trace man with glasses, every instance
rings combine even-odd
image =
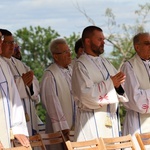
[[[125,62],[121,68],[121,69],[124,73],[126,76],[126,80],[124,84],[124,89],[129,99],[129,102],[125,103],[124,104],[125,107],[127,112],[126,113],[125,119],[123,127],[123,134],[125,135],[129,134],[133,135],[138,132],[139,133],[150,132],[150,126],[149,128],[150,122],[150,33],[139,33],[133,37],[133,45],[136,53],[135,54],[131,59]]]
[[[27,147],[30,145],[28,140],[26,136],[28,136],[28,132],[25,119],[25,116],[21,100],[17,89],[12,75],[8,65],[7,64],[0,56],[0,121],[0,149],[5,148],[10,148],[11,146],[11,140],[15,138],[17,138],[20,142],[22,145]],[[4,39],[4,35],[3,37],[0,31],[0,55],[2,52],[1,47]]]
[[[7,30],[3,29],[0,29],[1,32],[4,36],[4,40],[2,44],[2,51],[1,55],[3,59],[7,62],[13,75],[18,90],[23,104],[26,118],[27,125],[29,133],[30,136],[36,134],[38,131],[37,114],[36,116],[35,104],[38,100],[39,102],[39,83],[35,77],[33,71],[30,70],[30,68],[25,67],[23,63],[19,60],[13,57],[12,56],[14,52],[14,46],[15,44],[13,36],[11,32]]]
[[[66,129],[71,130],[74,128],[75,114],[75,106],[72,94],[71,82],[72,70],[70,66],[71,60],[71,54],[68,45],[64,39],[60,38],[58,39],[54,39],[50,44],[50,51],[54,61],[45,71],[45,72],[42,78],[40,89],[41,96],[41,100],[47,112],[46,119],[46,132],[55,132]],[[53,146],[54,150],[63,149],[62,145],[58,147]]]

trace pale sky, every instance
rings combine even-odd
[[[104,16],[106,8],[111,8],[116,17],[117,22],[121,24],[121,23],[132,24],[134,20],[135,16],[134,11],[138,9],[138,4],[144,4],[150,0],[4,0],[0,0],[0,10],[1,8],[0,19],[1,17],[0,26],[2,28],[6,28],[12,32],[12,33],[19,29],[24,27],[35,26],[47,27],[49,26],[56,31],[62,36],[68,36],[74,32],[77,33],[81,33],[84,27],[91,25],[84,15],[77,9],[77,3],[81,9],[85,11],[88,16],[93,19],[96,25],[101,27],[105,32],[105,25],[106,19]],[[150,29],[150,24],[148,28]]]
[[[0,0],[0,7],[1,11],[0,16],[1,19],[0,24],[0,28],[5,28],[9,30],[13,33],[17,30],[25,27],[29,28],[29,26],[40,26],[46,28],[49,26],[54,30],[58,32],[62,37],[69,37],[73,32],[81,34],[83,29],[87,26],[91,24],[83,14],[77,9],[77,4],[81,10],[85,11],[88,16],[93,19],[94,23],[98,26],[102,28],[106,35],[108,30],[106,23],[107,19],[104,15],[107,8],[111,8],[116,18],[118,24],[134,25],[135,20],[138,16],[135,15],[135,10],[139,9],[139,4],[143,5],[150,2],[147,0],[4,0]],[[147,30],[150,31],[150,22],[147,26]],[[150,13],[148,17],[150,19]]]

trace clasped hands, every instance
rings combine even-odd
[[[34,74],[33,71],[28,71],[30,72],[24,73],[22,74],[22,78],[24,82],[24,84],[28,86],[29,88],[31,86],[33,79]]]
[[[110,77],[113,82],[115,88],[117,88],[124,82],[126,77],[123,72],[118,72],[120,73],[115,74],[117,75],[111,76]]]

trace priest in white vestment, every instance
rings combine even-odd
[[[29,146],[29,142],[26,136],[30,136],[28,134],[27,126],[26,125],[25,116],[22,103],[17,89],[12,75],[8,65],[7,64],[0,56],[0,121],[0,150],[2,147],[6,148],[10,148],[11,146],[11,139],[16,138],[20,141],[22,145],[27,146]],[[0,31],[0,52],[1,54],[2,35]]]
[[[14,51],[14,39],[12,34],[8,30],[0,29],[0,30],[4,36],[4,41],[2,45],[2,53],[1,55],[3,58],[8,64],[12,73],[19,92],[20,97],[22,101],[24,108],[26,119],[28,130],[30,136],[36,134],[38,131],[38,122],[35,106],[35,102],[36,104],[39,100],[39,83],[35,76],[34,77],[33,71],[30,70],[30,68],[26,67],[23,62],[13,57],[12,56],[12,55]]]
[[[59,39],[54,39],[50,44],[50,51],[54,60],[54,64],[53,62],[45,71],[40,85],[41,100],[45,108],[47,113],[46,116],[46,132],[56,132],[61,130],[68,129],[68,131],[74,129],[75,115],[75,106],[73,98],[72,93],[71,83],[72,69],[69,65],[71,62],[71,57],[70,50],[68,46],[68,45],[64,39],[58,38]],[[63,148],[62,144],[59,148],[55,146],[50,148],[50,150],[55,149],[53,150],[58,150],[63,149]]]
[[[95,26],[89,26],[84,29],[82,35],[82,39],[85,53],[79,57],[76,61],[73,69],[72,80],[72,87],[74,98],[76,102],[77,108],[77,112],[75,126],[75,141],[82,141],[89,140],[100,137],[115,137],[119,136],[119,127],[118,123],[119,121],[116,114],[117,109],[119,101],[125,102],[129,100],[123,97],[124,92],[121,86],[125,79],[124,73],[119,72],[118,74],[114,67],[104,58],[100,54],[104,53],[104,37],[103,33],[101,29]]]
[[[124,84],[124,89],[129,99],[129,103],[124,103],[124,105],[126,109],[126,113],[125,120],[123,126],[123,134],[125,135],[130,134],[134,136],[135,133],[141,133],[150,132],[150,81],[150,33],[140,33],[136,35],[135,35],[133,39],[134,48],[136,52],[136,53],[131,59],[124,63],[121,69],[123,71],[126,76],[126,80]]]

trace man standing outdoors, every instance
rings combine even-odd
[[[116,113],[118,102],[120,101],[124,102],[129,100],[122,96],[124,92],[121,85],[125,80],[125,75],[121,72],[117,73],[116,69],[104,58],[100,55],[104,52],[104,37],[102,29],[98,27],[94,26],[88,26],[83,30],[82,35],[82,39],[84,50],[84,54],[77,59],[73,69],[72,80],[72,87],[73,93],[77,107],[77,111],[75,129],[75,141],[81,141],[93,139],[99,137],[112,137],[119,136],[118,125],[118,121]]]
[[[22,145],[27,147],[30,145],[29,141],[26,136],[28,136],[28,132],[26,124],[24,112],[21,100],[12,75],[8,65],[7,64],[0,56],[0,121],[1,119],[0,126],[0,149],[5,148],[10,148],[11,146],[11,139],[16,138],[19,140]],[[4,39],[0,31],[0,54],[2,53],[1,46]]]
[[[1,55],[3,59],[7,62],[13,75],[18,91],[24,107],[25,114],[28,130],[30,136],[36,134],[38,131],[37,114],[36,116],[35,104],[38,100],[39,102],[39,84],[37,79],[35,78],[34,77],[34,73],[28,68],[24,66],[24,63],[17,59],[13,57],[12,56],[14,52],[14,44],[15,44],[13,35],[12,34],[10,31],[4,29],[0,29],[0,30],[4,36],[4,40],[2,44],[2,51]]]
[[[150,72],[150,33],[139,33],[133,37],[133,45],[136,52],[134,56],[129,60],[125,62],[121,68],[121,69],[124,73],[126,76],[126,80],[124,84],[124,89],[129,99],[129,103],[123,103],[127,110],[123,127],[123,134],[125,135],[129,134],[133,135],[138,132],[139,133],[150,132],[150,126],[149,128],[150,122]]]
[[[54,61],[45,71],[45,72],[42,78],[41,87],[40,85],[41,100],[47,112],[46,121],[46,132],[55,132],[66,129],[71,130],[74,128],[75,114],[75,106],[72,94],[71,82],[72,70],[70,66],[69,66],[71,62],[71,52],[66,41],[62,38],[57,38],[59,39],[54,39],[50,44],[50,51]],[[60,148],[54,146],[54,150],[57,149],[63,149],[62,145]]]

